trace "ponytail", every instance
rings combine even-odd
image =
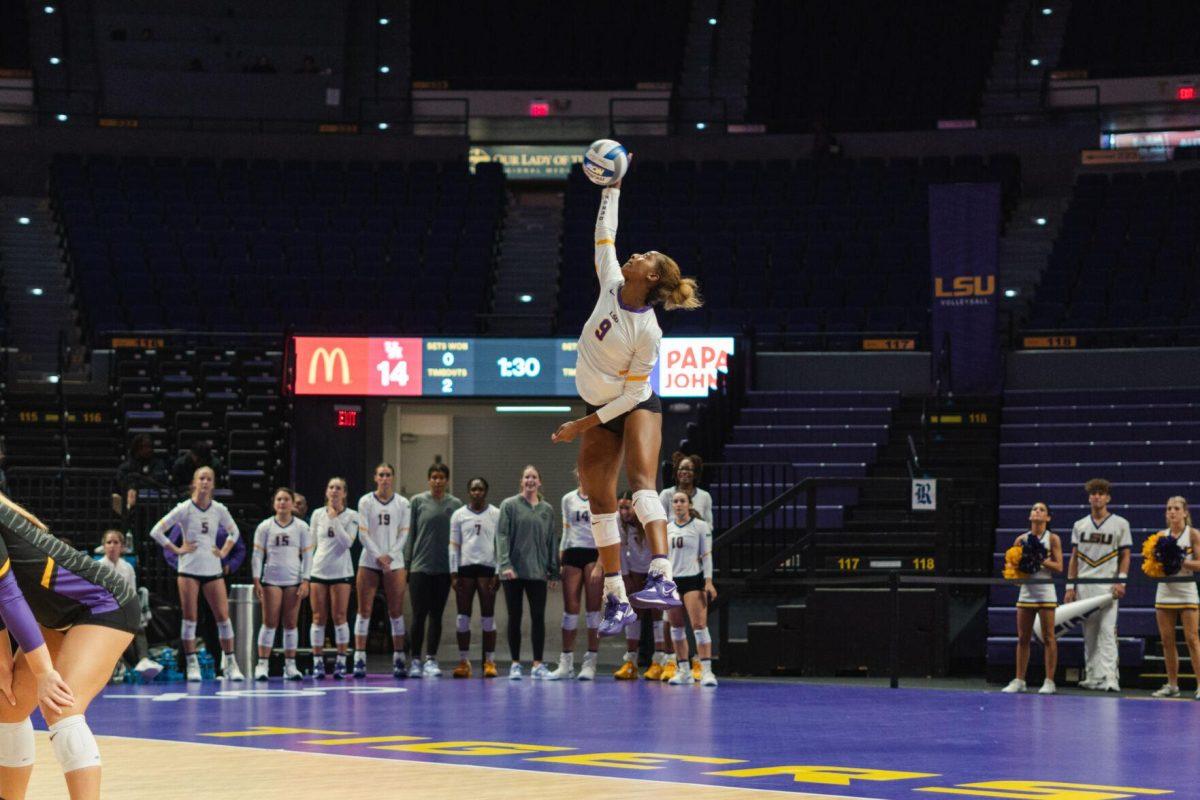
[[[651,301],[661,303],[666,310],[691,310],[701,307],[703,303],[697,282],[692,278],[682,277],[678,264],[671,258],[658,252],[658,267],[660,271],[660,279]]]

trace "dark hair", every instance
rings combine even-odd
[[[1053,514],[1049,506],[1046,502],[1042,501],[1036,501],[1030,506],[1042,505],[1046,510],[1047,516],[1052,518]]]
[[[1088,481],[1085,485],[1085,490],[1089,495],[1094,494],[1100,494],[1111,495],[1111,484],[1108,480],[1101,478],[1095,478]]]
[[[395,475],[395,470],[394,466],[387,462],[380,462],[374,468],[373,472],[377,472],[381,467],[386,467],[392,472],[393,478]]]
[[[131,440],[129,447],[129,454],[131,457],[135,456],[139,449],[143,446],[147,446],[153,449],[153,440],[151,436],[144,433],[135,435]]]
[[[271,494],[272,504],[276,496],[281,492],[288,494],[295,502],[295,492],[290,488],[286,486],[280,486],[275,488]]]
[[[123,544],[124,542],[124,534],[120,530],[113,528],[108,528],[103,532],[101,541],[102,545],[107,539],[110,534],[115,534],[121,538]]]
[[[678,472],[679,466],[684,460],[692,461],[693,470],[693,482],[698,482],[701,476],[703,468],[703,459],[697,454],[686,454],[681,451],[675,451],[672,456],[673,475]]]
[[[618,495],[618,500],[628,500],[632,502],[633,496],[631,490],[627,489],[622,491]]]
[[[491,490],[487,480],[481,476],[477,476],[469,479],[467,485],[469,490],[472,484],[477,481],[483,484],[485,492]]]
[[[427,478],[431,477],[436,472],[440,472],[448,481],[450,477],[450,469],[445,463],[435,463],[430,466],[427,471]]]

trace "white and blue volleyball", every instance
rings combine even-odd
[[[623,178],[628,167],[629,155],[625,147],[618,142],[610,139],[600,139],[590,145],[584,155],[583,166],[584,174],[594,183],[601,186],[610,186]]]

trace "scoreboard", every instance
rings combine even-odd
[[[295,373],[293,388],[296,395],[465,397],[576,397],[575,374],[577,340],[556,338],[294,337]],[[659,364],[651,378],[654,389],[663,397],[703,396],[716,385],[716,376],[727,369],[727,359],[734,349],[733,337],[664,337]]]

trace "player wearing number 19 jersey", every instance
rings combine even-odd
[[[363,496],[358,502],[359,536],[363,547],[356,577],[358,608],[354,633],[355,640],[354,677],[366,676],[366,647],[373,604],[381,583],[385,593],[393,643],[393,675],[398,678],[408,676],[404,653],[406,630],[403,612],[404,597],[407,589],[407,572],[403,557],[403,550],[411,519],[411,508],[408,500],[393,492],[394,469],[390,464],[380,463],[375,470],[376,491]]]
[[[577,463],[582,491],[589,499],[593,536],[603,566],[606,601],[600,635],[618,635],[636,616],[629,604],[620,570],[620,537],[617,519],[616,483],[623,452],[635,510],[651,543],[653,556],[646,588],[633,596],[639,605],[656,609],[680,605],[667,556],[666,515],[655,491],[661,440],[661,404],[648,383],[658,357],[661,334],[652,305],[662,303],[667,310],[698,308],[701,304],[694,279],[683,278],[675,261],[660,252],[635,253],[622,265],[616,257],[615,242],[620,191],[619,185],[603,189],[595,230],[595,262],[600,295],[578,341],[576,387],[587,406],[588,416],[562,424],[552,437],[554,442],[568,442],[583,436]]]

